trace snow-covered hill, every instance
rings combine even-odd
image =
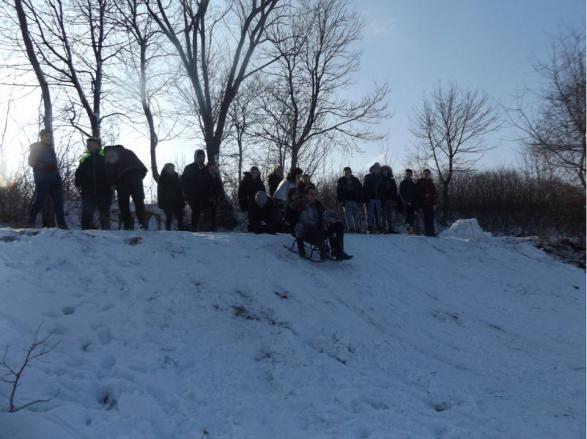
[[[16,403],[58,395],[54,400],[14,413],[0,413],[0,439],[75,439],[94,438],[160,439],[445,438],[585,438],[585,272],[556,261],[530,245],[511,239],[488,238],[477,242],[459,239],[404,236],[348,236],[346,249],[356,257],[348,262],[311,263],[282,248],[291,241],[287,235],[201,234],[170,232],[90,232],[47,230],[37,233],[0,229],[0,349],[9,346],[6,360],[16,366],[39,324],[41,336],[51,333],[50,343],[60,343],[26,370]],[[6,408],[11,386],[0,382],[0,407]]]

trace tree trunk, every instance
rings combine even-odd
[[[213,138],[210,142],[206,142],[206,151],[208,163],[210,163],[217,164],[220,146],[220,142]]]
[[[238,181],[240,182],[242,179],[243,158],[243,149],[242,138],[239,137],[237,140],[239,153],[238,151]]]
[[[448,222],[448,218],[450,210],[449,181],[442,181],[442,192],[443,198],[442,211],[442,215],[440,221],[441,226],[446,226]]]
[[[298,158],[299,148],[298,148],[295,146],[293,146],[291,150],[291,156],[290,165],[290,169],[294,169],[294,168],[298,167]]]
[[[25,46],[28,59],[32,66],[40,86],[41,90],[44,107],[43,122],[44,128],[52,131],[53,127],[52,104],[49,86],[34,49],[34,45],[28,29],[28,24],[26,15],[23,7],[22,0],[15,0],[15,7],[19,21],[19,25]]]
[[[146,98],[146,92],[143,98],[142,95],[142,104],[145,116],[146,117],[149,129],[150,151],[151,166],[151,170],[153,178],[157,183],[159,180],[159,176],[156,153],[156,149],[158,145],[158,138],[156,133],[154,119],[150,107],[149,103]]]
[[[141,103],[147,122],[149,130],[150,149],[151,169],[153,178],[157,183],[159,180],[159,175],[157,163],[156,150],[158,142],[153,115],[150,107],[150,103],[147,90],[147,61],[146,50],[147,52],[146,42],[140,45],[140,85]]]

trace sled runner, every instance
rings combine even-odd
[[[324,262],[320,258],[320,251],[318,246],[310,244],[311,243],[304,242],[304,246],[306,250],[306,255],[307,253],[306,259],[307,259],[313,262]],[[293,253],[298,254],[297,247],[297,240],[294,238],[290,247],[284,244],[283,247]],[[330,255],[330,247],[326,244],[327,254]],[[318,257],[314,257],[315,254]],[[327,258],[330,259],[330,257]]]

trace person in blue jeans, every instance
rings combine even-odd
[[[64,229],[68,228],[65,220],[62,191],[62,181],[59,172],[57,160],[53,142],[53,136],[51,130],[44,129],[39,132],[40,141],[31,144],[29,153],[28,164],[32,167],[33,171],[35,186],[35,198],[29,214],[27,223],[29,227],[34,227],[36,222],[36,217],[42,209],[48,197],[52,197],[57,224],[59,228]]]
[[[406,169],[404,178],[400,184],[399,191],[401,201],[405,215],[406,230],[408,234],[415,234],[415,213],[417,205],[417,196],[416,183],[412,180],[413,172],[411,169]]]
[[[382,209],[381,196],[383,179],[382,179],[380,163],[376,162],[371,167],[368,174],[364,177],[363,189],[364,193],[364,199],[367,206],[367,212],[368,232],[372,233],[383,232],[382,216]]]

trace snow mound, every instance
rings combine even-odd
[[[483,230],[475,217],[470,219],[460,219],[454,222],[450,227],[450,228],[440,233],[439,237],[448,238],[455,238],[473,241],[482,241],[492,237],[490,233]]]
[[[17,413],[6,413],[11,386],[0,381],[0,439],[410,439],[585,438],[585,272],[557,261],[528,243],[495,238],[478,244],[460,239],[439,239],[408,235],[353,235],[345,237],[345,250],[356,257],[351,261],[318,263],[305,261],[282,247],[291,244],[291,236],[224,233],[28,230],[0,229],[0,359],[17,369],[40,324],[40,337],[50,334],[51,351],[27,367],[15,399],[17,406],[56,395],[51,401],[27,407]]]

